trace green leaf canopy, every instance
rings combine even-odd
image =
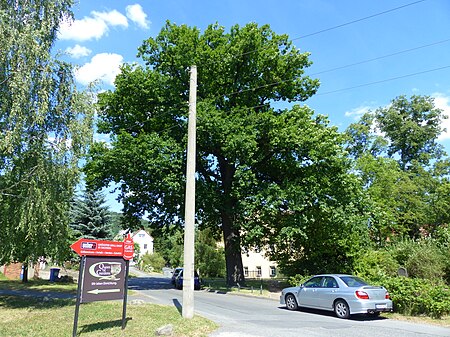
[[[176,25],[168,22],[157,37],[146,40],[139,49],[139,54],[147,66],[125,65],[116,80],[116,91],[101,94],[99,99],[100,115],[99,131],[112,134],[112,144],[97,144],[92,148],[91,157],[86,167],[88,183],[101,187],[113,182],[118,183],[125,212],[131,215],[140,216],[147,212],[153,225],[166,225],[183,222],[184,183],[186,152],[189,75],[188,68],[195,63],[198,67],[197,142],[197,221],[200,225],[220,229],[224,238],[228,284],[232,284],[244,280],[240,248],[267,244],[287,252],[289,242],[283,240],[283,235],[308,237],[302,227],[327,223],[329,227],[340,226],[348,217],[345,212],[355,213],[352,194],[358,182],[346,174],[349,166],[341,145],[343,141],[335,129],[328,127],[328,121],[321,116],[313,117],[313,111],[307,107],[296,106],[289,110],[273,110],[270,105],[276,101],[304,101],[316,92],[319,82],[304,75],[305,70],[310,64],[307,53],[303,53],[293,46],[286,35],[277,35],[267,25],[259,26],[253,23],[243,26],[233,26],[228,34],[217,24],[211,25],[202,33],[196,28]],[[300,239],[295,242],[295,249],[301,250],[307,242]],[[334,240],[336,235],[324,233],[323,240]],[[297,221],[301,215],[307,220],[301,223]],[[332,209],[339,209],[339,216],[333,214]],[[340,219],[333,222],[335,215]],[[351,227],[354,221],[345,225]]]
[[[68,250],[68,214],[70,201],[78,178],[78,163],[92,137],[92,110],[85,103],[90,101],[90,96],[76,92],[71,66],[54,58],[50,52],[61,20],[71,17],[70,7],[73,2],[69,0],[51,1],[37,1],[0,1],[0,40],[2,44],[0,51],[0,225],[0,263],[36,261],[40,255],[61,261]]]

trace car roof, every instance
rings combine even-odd
[[[311,277],[321,277],[328,276],[341,277],[345,276],[352,277],[356,277],[356,276],[348,274],[318,274]]]

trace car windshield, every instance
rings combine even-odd
[[[341,276],[340,279],[349,287],[358,287],[368,285],[365,281],[358,277],[352,276]]]

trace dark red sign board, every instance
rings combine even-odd
[[[86,259],[83,275],[81,298],[81,303],[96,301],[111,300],[123,299],[124,295],[124,289],[126,274],[126,262],[123,258],[111,257],[88,257]]]
[[[93,256],[116,257],[122,257],[127,260],[132,260],[134,252],[134,248],[133,241],[130,235],[129,235],[125,238],[125,242],[116,241],[112,241],[89,239],[81,238],[75,242],[70,246],[78,255],[83,256]]]

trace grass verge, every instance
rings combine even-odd
[[[446,327],[450,327],[450,316],[445,316],[439,319],[437,319],[425,316],[410,316],[404,315],[397,313],[383,313],[382,316],[387,318],[390,319],[403,321],[414,322],[414,323],[427,324],[436,325]]]
[[[45,292],[64,292],[76,294],[77,288],[77,284],[75,283],[49,282],[48,280],[44,280],[38,279],[39,280],[32,279],[25,283],[17,280],[0,279],[0,289],[17,290],[29,290]]]
[[[246,280],[245,286],[239,286],[227,287],[225,279],[203,279],[203,288],[212,291],[216,291],[226,293],[236,293],[255,296],[264,297],[268,297],[273,298],[277,297],[279,292],[283,288],[288,286],[287,282],[282,281],[272,280]]]
[[[184,319],[176,308],[150,304],[127,304],[127,321],[125,330],[121,329],[122,319],[122,301],[106,301],[81,304],[77,332],[79,336],[106,336],[110,337],[119,336],[149,336],[154,335],[157,328],[167,324],[174,324],[174,336],[193,336],[197,337],[206,336],[218,327],[215,323],[201,317],[197,316],[190,320]],[[0,323],[1,329],[0,336],[38,336],[42,337],[59,336],[71,336],[72,334],[75,306],[75,300],[57,299],[43,299],[7,296],[0,296]]]
[[[196,316],[190,320],[184,319],[177,308],[145,303],[141,304],[127,303],[127,321],[125,330],[121,330],[122,322],[122,301],[105,301],[81,304],[80,308],[77,333],[81,336],[153,336],[157,328],[167,324],[173,324],[175,337],[197,337],[206,336],[211,332],[218,328],[217,324],[202,317]],[[12,296],[0,296],[0,337],[6,336],[11,337],[29,337],[72,336],[75,307],[75,299],[51,299],[47,297],[39,298]],[[16,280],[9,280],[2,278],[0,273],[0,289],[17,290],[28,290],[44,292],[61,292],[76,293],[77,285],[73,283],[51,283],[46,280],[31,280],[26,283]],[[129,295],[133,294],[129,291]]]

